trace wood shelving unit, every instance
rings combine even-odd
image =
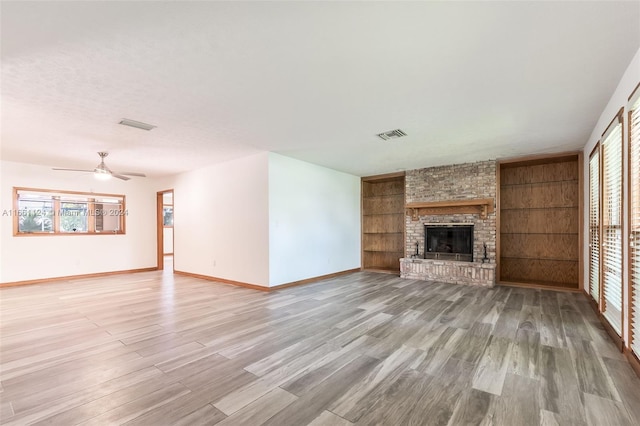
[[[404,257],[404,219],[405,197],[404,174],[390,175],[362,178],[362,269],[392,272],[399,272],[400,268],[399,259]]]
[[[580,170],[579,155],[575,154],[530,161],[500,163],[500,186],[499,245],[500,249],[499,270],[499,281],[578,289],[579,286],[581,261],[580,218],[581,211],[580,188]]]

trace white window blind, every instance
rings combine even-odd
[[[631,302],[631,347],[635,354],[640,357],[640,102],[636,102],[629,117],[630,121],[630,147],[629,154],[630,180],[630,264]]]
[[[600,162],[599,147],[593,153],[589,161],[589,293],[599,305],[600,289],[599,290],[600,283],[600,264],[600,210],[599,206],[600,198]]]
[[[602,176],[603,180],[602,232],[602,271],[604,299],[602,309],[602,313],[612,327],[618,334],[622,335],[622,125],[617,119],[604,138],[602,146],[603,164]]]

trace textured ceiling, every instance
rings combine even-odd
[[[166,175],[267,150],[358,175],[536,153],[579,149],[585,144],[604,106],[640,44],[640,2],[250,2],[1,2],[2,83],[1,90],[2,159],[62,167],[94,167],[98,162],[97,151],[108,150],[110,168]],[[157,125],[150,133],[116,124],[124,117]],[[374,135],[398,127],[409,136],[385,143]]]

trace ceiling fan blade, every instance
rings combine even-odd
[[[76,169],[58,168],[52,168],[52,170],[63,171],[68,171],[85,172],[89,172],[93,173],[94,171],[94,170]]]
[[[139,177],[145,177],[147,176],[143,173],[133,172],[113,172],[122,175],[132,176]]]
[[[97,152],[101,159],[101,162],[92,170],[80,169],[58,168],[53,168],[53,170],[66,171],[71,171],[91,173],[95,173],[97,177],[108,179],[108,176],[112,176],[116,178],[125,181],[131,180],[128,176],[146,177],[146,175],[142,173],[134,172],[113,172],[110,168],[105,165],[104,158],[109,154],[106,152]]]

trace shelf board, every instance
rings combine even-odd
[[[379,216],[398,215],[403,215],[403,211],[398,211],[400,212],[384,213],[363,213],[363,216],[371,217],[374,216]]]
[[[363,234],[380,235],[387,235],[392,234],[397,235],[401,235],[405,234],[401,231],[393,232],[368,232],[364,231]]]
[[[513,207],[506,207],[506,208],[501,206],[499,211],[514,211],[518,210],[522,211],[531,210],[549,210],[568,209],[572,209],[577,210],[579,206],[567,206],[545,207],[521,207],[517,208]]]
[[[532,280],[518,280],[510,281],[507,279],[502,279],[496,284],[501,285],[510,286],[535,287],[573,289],[575,290],[579,288],[578,282],[573,283],[559,282],[552,281]]]
[[[579,232],[557,232],[553,233],[549,232],[508,232],[501,231],[500,235],[579,235]]]
[[[526,183],[503,184],[500,185],[501,189],[502,188],[508,187],[523,186],[542,185],[551,183],[555,183],[568,182],[578,184],[580,180],[576,179],[569,179],[565,180],[559,180],[545,181]]]
[[[548,258],[534,257],[512,256],[501,256],[500,258],[501,260],[506,259],[530,260],[533,261],[544,261],[565,262],[569,262],[576,263],[580,262],[578,258],[574,259],[568,259]]]
[[[403,199],[405,195],[404,192],[402,193],[398,193],[386,194],[374,195],[364,196],[361,198],[366,199],[382,198],[387,197],[403,197]]]
[[[378,266],[370,266],[368,267],[364,267],[363,270],[366,271],[371,272],[375,272],[391,274],[399,274],[400,272],[399,266],[398,268],[394,268]]]

